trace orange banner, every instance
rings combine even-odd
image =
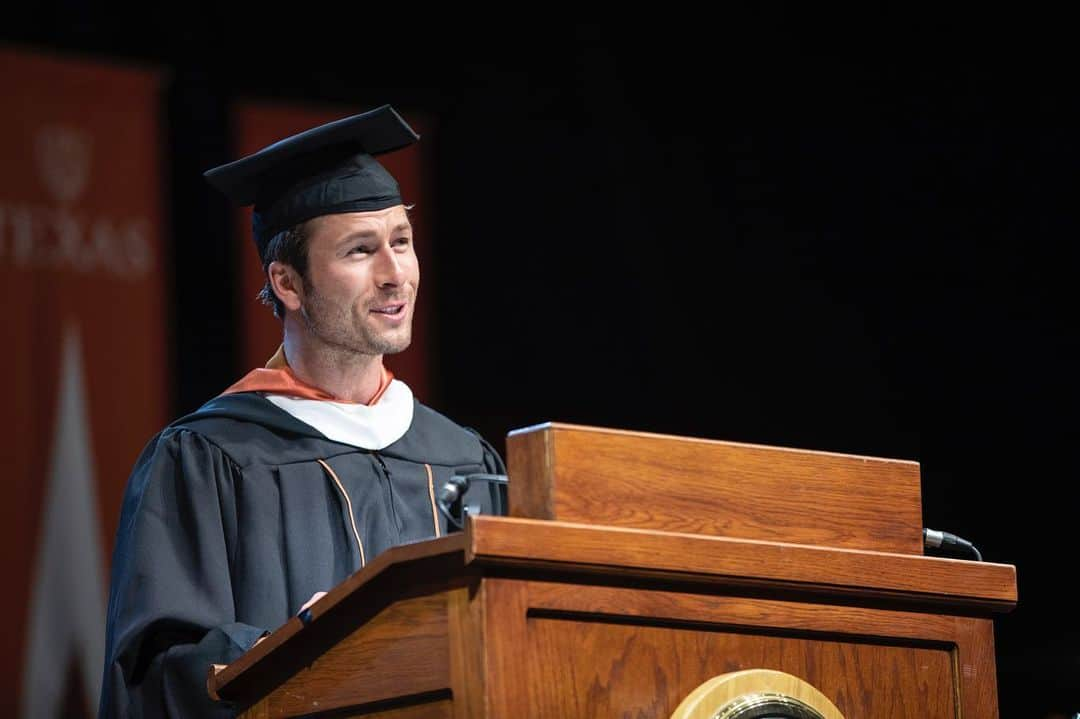
[[[425,139],[418,144],[380,157],[379,161],[397,179],[404,202],[417,205],[411,214],[421,265],[421,285],[414,322],[412,345],[405,352],[387,358],[386,363],[396,377],[406,382],[421,401],[431,401],[431,385],[427,359],[433,347],[428,328],[433,326],[431,295],[432,239],[427,231],[432,219],[431,209],[424,202],[422,167]],[[238,297],[242,337],[242,367],[237,368],[238,376],[255,367],[263,366],[281,343],[282,334],[281,322],[273,316],[271,309],[258,303],[255,298],[264,283],[262,268],[251,234],[251,208],[245,208],[239,215],[238,228],[241,276]],[[375,107],[378,103],[351,109],[317,109],[249,102],[243,102],[234,107],[233,114],[236,138],[237,157],[245,156],[292,134]],[[424,138],[426,123],[408,112],[402,112],[404,119]]]
[[[160,169],[159,80],[156,72],[64,59],[0,48],[0,87],[7,111],[0,115],[0,293],[5,348],[0,355],[0,376],[7,378],[7,410],[0,418],[0,451],[5,501],[0,503],[0,527],[6,590],[2,594],[4,630],[0,647],[0,716],[48,717],[96,716],[104,648],[104,617],[108,585],[108,567],[124,484],[141,448],[166,421],[168,405]]]

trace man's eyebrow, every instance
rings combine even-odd
[[[356,239],[368,238],[377,236],[378,232],[375,230],[358,230],[358,231],[350,233],[341,239],[340,242],[347,242]],[[407,222],[402,222],[392,229],[392,233],[403,230],[411,230],[412,228],[411,224]]]

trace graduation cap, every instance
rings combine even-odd
[[[238,206],[254,205],[253,233],[261,259],[270,240],[281,231],[317,216],[346,212],[379,210],[402,203],[397,182],[374,157],[408,146],[420,138],[389,104],[373,110],[328,123],[286,138],[239,160],[208,170],[204,174],[208,181]]]

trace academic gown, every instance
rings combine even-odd
[[[113,560],[100,717],[231,717],[231,707],[210,701],[205,688],[209,665],[233,662],[261,636],[286,622],[315,592],[330,590],[388,547],[447,533],[445,520],[435,507],[433,495],[454,473],[506,473],[500,457],[482,438],[416,401],[411,424],[403,437],[380,450],[368,450],[331,440],[254,392],[222,395],[157,434],[140,456],[126,489]]]

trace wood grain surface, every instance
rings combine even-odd
[[[920,470],[916,462],[556,424],[547,424],[512,432],[507,439],[510,509],[512,516],[658,530],[916,554],[923,554]]]
[[[500,641],[488,642],[489,664],[499,676],[494,716],[623,717],[667,717],[695,687],[719,674],[753,668],[775,669],[797,676],[820,690],[846,716],[891,719],[954,717],[997,717],[992,662],[981,656],[978,670],[965,669],[968,660],[983,651],[991,622],[984,619],[766,600],[492,578],[484,581],[487,601],[497,614]]]
[[[415,703],[389,707],[383,702],[322,713],[305,714],[303,719],[318,719],[323,716],[327,719],[353,719],[362,717],[366,719],[453,719],[452,700],[445,698],[428,700],[419,700]],[[268,719],[273,715],[268,713],[265,702],[239,714],[240,719]]]
[[[402,696],[445,690],[450,688],[446,597],[441,594],[398,600],[335,644],[292,677],[268,698],[268,717],[272,719],[320,712],[388,700]]]
[[[490,716],[485,704],[486,690],[486,668],[484,662],[484,633],[486,604],[481,595],[484,586],[478,581],[471,585],[452,590],[447,594],[448,608],[448,624],[451,683],[453,694],[452,710],[454,719],[467,719]]]
[[[717,674],[754,667],[775,669],[800,676],[829,697],[845,717],[950,719],[956,716],[951,653],[945,648],[902,647],[805,638],[666,627],[538,618],[531,622],[525,657],[530,677],[548,671],[548,680],[537,681],[532,716],[593,718],[603,716],[668,717],[691,690]],[[550,667],[559,668],[552,677]]]
[[[210,680],[223,696],[248,703],[247,717],[319,716],[430,717],[667,717],[689,692],[713,676],[742,669],[763,668],[787,672],[815,685],[848,717],[965,717],[997,717],[991,613],[1010,609],[1016,602],[1015,567],[879,552],[482,515],[470,519],[465,533],[391,549],[312,606],[314,619],[305,626],[295,619]]]
[[[528,582],[524,601],[528,618],[547,617],[556,618],[579,617],[593,621],[603,616],[608,622],[651,623],[658,626],[713,627],[731,631],[771,633],[786,636],[838,637],[867,644],[953,648],[955,694],[965,717],[997,717],[996,676],[992,620],[958,615],[876,609],[838,604],[816,604],[808,602],[759,599],[642,589],[628,590],[616,587],[538,582]]]
[[[478,516],[471,520],[467,551],[468,561],[511,567],[549,568],[554,571],[615,573],[625,579],[654,577],[740,586],[767,587],[770,591],[809,592],[843,599],[864,598],[952,605],[965,612],[1009,611],[1017,602],[1015,566],[920,556],[737,539],[523,519]]]
[[[272,692],[292,693],[291,681],[306,683],[314,679],[311,667],[327,667],[316,661],[347,637],[355,636],[357,642],[371,641],[363,651],[393,651],[392,647],[382,646],[378,626],[382,625],[420,632],[415,641],[446,645],[447,600],[442,593],[469,582],[464,572],[464,535],[457,535],[396,547],[382,554],[310,607],[311,621],[305,625],[297,618],[291,618],[268,637],[222,670],[209,674],[207,685],[211,695],[249,706]],[[439,687],[449,687],[448,648],[444,645],[437,661],[441,666]],[[420,682],[414,691],[421,692],[431,689]],[[433,662],[436,655],[428,653]]]

